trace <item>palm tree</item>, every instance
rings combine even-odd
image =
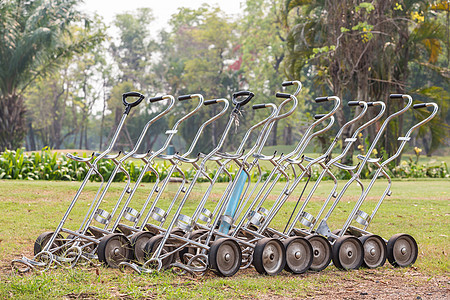
[[[77,1],[71,0],[37,0],[33,1],[9,0],[0,2],[0,149],[14,149],[20,146],[26,133],[25,115],[26,111],[23,96],[25,89],[38,78],[54,71],[60,62],[74,54],[85,51],[102,40],[104,36],[100,32],[90,33],[82,29],[74,30],[74,24],[89,24],[89,20],[76,10]]]

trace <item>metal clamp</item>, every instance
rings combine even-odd
[[[166,212],[164,210],[157,207],[155,207],[152,212],[151,215],[151,216],[155,221],[162,222],[165,220],[166,216]]]
[[[180,214],[178,217],[177,222],[179,227],[185,231],[190,232],[192,228],[192,219],[186,215]]]
[[[135,222],[137,219],[139,215],[139,212],[136,210],[130,207],[128,207],[125,209],[124,218],[127,220],[131,222]]]
[[[225,223],[231,226],[233,223],[233,218],[230,218],[232,217],[226,215],[222,215],[220,218],[222,223]]]
[[[258,210],[259,214],[260,213],[265,217],[267,217],[269,213],[269,210],[265,209],[264,207],[260,207]]]
[[[109,213],[106,211],[102,209],[97,209],[95,214],[94,215],[94,219],[98,222],[105,225],[109,223],[111,217]]]
[[[305,226],[310,228],[311,227],[315,224],[316,220],[313,215],[312,215],[309,213],[304,211],[303,213],[302,211],[300,222]]]
[[[203,208],[200,215],[199,214],[199,219],[204,222],[206,223],[210,222],[213,214],[212,213],[212,212],[205,208]]]
[[[261,225],[264,220],[264,216],[257,212],[253,211],[249,214],[248,218],[250,223],[258,227],[259,226]]]
[[[358,210],[354,218],[355,220],[355,221],[364,226],[367,226],[369,224],[370,220],[370,215],[364,212],[365,211]]]

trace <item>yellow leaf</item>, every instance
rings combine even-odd
[[[430,63],[434,63],[437,61],[438,57],[441,52],[442,49],[441,48],[439,40],[435,39],[427,39],[423,42],[425,46],[426,46],[430,53],[429,61]]]

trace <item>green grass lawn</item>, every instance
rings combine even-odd
[[[79,186],[77,182],[23,181],[0,181],[0,209],[3,213],[0,228],[0,298],[46,298],[138,298],[142,297],[157,298],[217,298],[221,299],[240,298],[281,298],[330,297],[343,298],[349,296],[360,296],[359,292],[382,298],[390,294],[382,294],[378,286],[383,286],[386,293],[395,285],[417,294],[422,295],[432,282],[440,295],[448,296],[450,268],[449,254],[450,250],[449,228],[450,202],[450,180],[432,180],[394,181],[391,196],[386,199],[369,229],[387,239],[394,234],[400,232],[412,234],[419,244],[419,256],[413,268],[395,269],[387,264],[382,268],[375,270],[340,271],[331,266],[319,273],[310,272],[297,276],[284,272],[275,277],[261,276],[252,268],[240,272],[232,278],[221,278],[209,272],[204,277],[178,276],[169,271],[158,274],[143,275],[125,274],[105,267],[86,269],[77,268],[72,270],[56,269],[43,274],[34,273],[21,276],[11,272],[9,265],[11,260],[26,255],[32,258],[33,244],[37,236],[44,231],[54,230]],[[83,218],[99,183],[89,183],[85,192],[69,217],[66,227],[76,229]],[[331,227],[341,225],[358,197],[359,191],[357,187],[351,187],[330,220]],[[273,222],[273,227],[283,229],[303,185],[301,184],[282,209]],[[326,181],[321,184],[306,211],[314,213],[321,205],[324,197],[332,187],[332,182]],[[196,185],[183,211],[186,215],[192,213],[207,185],[203,183]],[[124,183],[114,183],[101,207],[110,212],[123,187]],[[371,211],[385,187],[385,182],[381,179],[374,187],[362,210]],[[130,206],[139,209],[151,188],[151,183],[141,184]],[[225,183],[216,185],[208,205],[211,210],[225,188]],[[176,189],[176,184],[171,184],[160,207],[165,208]],[[279,183],[264,206],[269,209],[282,187]],[[345,294],[332,294],[343,289],[354,289]],[[370,283],[376,287],[370,290]]]

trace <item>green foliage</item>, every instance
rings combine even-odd
[[[23,148],[12,151],[7,150],[0,155],[0,179],[43,180],[83,181],[89,169],[85,164],[70,159],[46,148],[39,152],[33,152],[29,155],[25,154]],[[397,178],[449,178],[447,165],[444,161],[440,163],[432,162],[425,164],[419,164],[411,158],[407,161],[402,161],[399,166],[392,165],[389,169],[390,175]],[[124,167],[130,175],[131,181],[135,182],[141,173],[144,165],[130,160],[125,162]],[[108,180],[116,165],[110,160],[101,160],[98,165],[98,169],[105,180]],[[166,177],[171,166],[168,162],[164,161],[160,163],[155,163],[151,166],[158,172],[161,180]],[[226,168],[227,173],[223,171],[218,177],[217,182],[229,182],[229,173],[234,179],[239,169],[231,165]],[[361,179],[371,179],[376,169],[368,163],[361,174]],[[346,171],[334,169],[333,172],[337,179],[350,179],[350,174]],[[151,171],[147,171],[143,177],[142,182],[155,182],[156,178],[156,174]],[[313,166],[311,177],[312,180],[317,180],[322,170],[319,166]],[[262,165],[261,169],[262,181],[267,179],[272,169]],[[192,180],[196,171],[193,167],[185,170],[185,175],[188,180]],[[126,180],[125,174],[121,172],[114,177],[114,182],[122,182]],[[256,168],[250,173],[252,182],[257,182],[259,175]],[[214,178],[217,172],[217,168],[212,168],[207,173],[210,178]],[[100,177],[92,176],[91,181],[99,181]],[[198,182],[208,182],[206,178],[200,177]],[[323,180],[329,180],[330,176],[325,176]],[[178,176],[181,174],[175,173],[171,176]],[[88,157],[85,152],[82,157]],[[279,181],[285,181],[284,176]]]

